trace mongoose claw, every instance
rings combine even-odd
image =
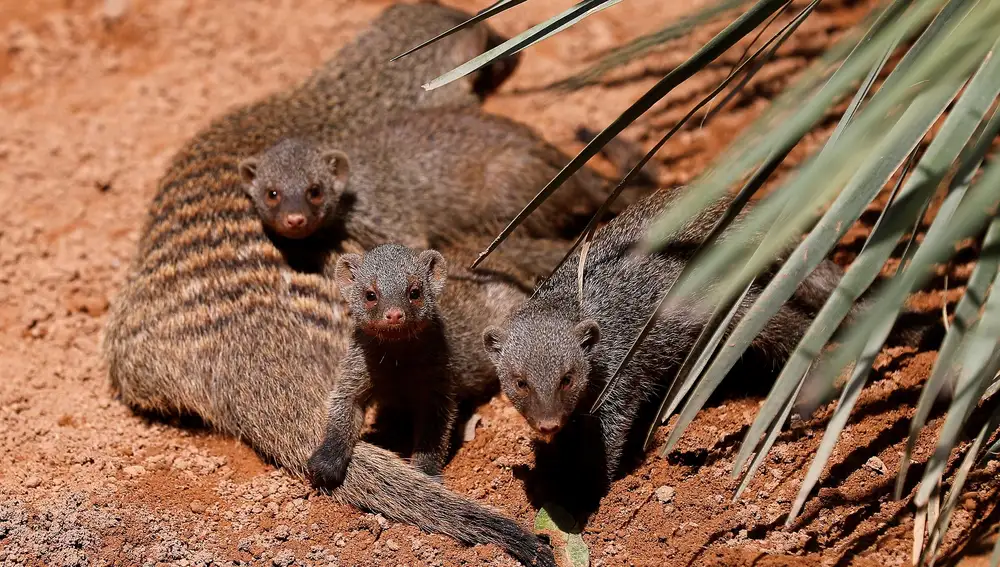
[[[350,455],[343,451],[337,449],[328,443],[324,443],[310,458],[307,465],[309,479],[313,486],[317,488],[333,489],[339,487],[344,481],[350,459]]]

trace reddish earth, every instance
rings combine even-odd
[[[119,15],[107,11],[117,1],[43,0],[0,5],[0,182],[4,204],[0,219],[0,565],[294,565],[511,565],[512,561],[493,547],[473,548],[331,502],[298,480],[263,463],[242,443],[184,424],[168,424],[139,418],[112,397],[97,349],[109,302],[125,273],[149,197],[172,152],[217,114],[301,79],[387,4],[381,1],[292,0],[278,3],[175,0],[129,3]],[[696,420],[677,451],[664,460],[653,453],[615,486],[583,533],[595,565],[904,565],[909,557],[912,523],[908,500],[893,502],[890,489],[920,385],[931,369],[934,353],[895,347],[882,356],[817,492],[793,527],[783,528],[785,516],[830,410],[785,432],[744,499],[732,505],[729,471],[738,444],[767,387],[739,388],[717,400]],[[512,80],[486,108],[531,123],[541,134],[569,152],[578,148],[572,137],[577,126],[603,127],[643,90],[707,39],[713,30],[704,30],[616,73],[612,80],[565,96],[536,88],[581,68],[602,50],[677,18],[701,4],[629,0],[530,50]],[[660,154],[671,184],[687,182],[705,166],[796,72],[866,11],[871,2],[826,2],[734,104],[707,124],[686,127]],[[534,514],[518,474],[533,463],[528,428],[503,399],[481,408],[482,423],[445,471],[446,485],[530,523]],[[969,565],[985,564],[984,554],[997,522],[997,462],[971,478],[944,549],[950,562],[965,554]],[[674,93],[627,135],[649,146],[648,133],[671,123],[727,74],[742,52],[740,47]],[[970,270],[969,253],[949,268],[949,290],[941,280],[914,300],[916,308],[931,314],[956,301]],[[570,2],[529,3],[495,22],[504,33],[516,33]],[[856,226],[834,257],[843,264],[851,261],[872,222]],[[915,457],[926,460],[942,417],[937,413]],[[882,459],[890,475],[863,466],[872,455]],[[661,486],[674,489],[671,499],[655,496]],[[822,132],[804,145],[815,149]]]

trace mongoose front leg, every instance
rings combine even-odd
[[[328,404],[328,422],[323,442],[310,458],[308,468],[312,482],[316,487],[335,488],[342,484],[355,447],[359,439],[364,420],[364,385],[370,382],[362,365],[349,363],[352,358],[349,354],[345,359]]]
[[[605,474],[608,484],[614,481],[617,476],[628,434],[633,426],[641,401],[633,394],[621,401],[608,399],[598,413],[605,453]],[[617,387],[627,388],[626,384],[632,383],[627,375],[621,375]]]
[[[457,404],[451,397],[443,394],[436,394],[417,413],[414,434],[414,448],[412,456],[412,463],[414,467],[433,477],[440,475],[450,448],[452,432],[457,412]]]

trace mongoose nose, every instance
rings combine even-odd
[[[385,315],[386,321],[391,324],[399,324],[403,322],[405,318],[403,313],[400,309],[392,308],[387,311]]]
[[[306,221],[305,215],[294,213],[292,214],[288,214],[285,218],[285,223],[288,228],[299,228],[305,225]]]
[[[536,427],[540,434],[546,435],[550,435],[556,433],[561,427],[560,423],[555,420],[545,420],[537,422]]]

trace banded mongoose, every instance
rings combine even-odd
[[[412,112],[370,130],[363,138],[326,146],[315,139],[287,138],[240,163],[240,172],[246,190],[266,226],[279,237],[302,239],[324,228],[335,238],[337,234],[348,235],[367,250],[390,241],[425,250],[473,236],[492,237],[503,228],[570,159],[527,127],[507,119],[470,110],[458,109],[443,113],[438,110]],[[571,178],[524,221],[519,234],[547,238],[575,236],[607,197],[610,181],[585,167]],[[617,140],[608,145],[609,160],[621,170],[637,162],[639,152],[630,144]],[[645,187],[636,183],[619,206],[635,200],[635,193]]]
[[[575,433],[563,431],[582,419],[586,421],[593,402],[670,283],[676,279],[699,242],[707,236],[727,204],[723,199],[688,223],[663,252],[641,257],[633,251],[651,221],[674,200],[677,191],[660,190],[626,210],[596,233],[586,262],[583,300],[578,302],[577,281],[578,252],[526,302],[498,326],[488,327],[483,336],[484,346],[496,367],[504,392],[536,431],[556,444],[569,443]],[[687,353],[710,313],[693,302],[662,314],[630,363],[623,369],[606,400],[593,417],[602,443],[590,439],[587,447],[603,446],[600,484],[606,487],[617,475],[627,438],[646,403],[654,401]],[[829,261],[797,289],[796,298],[784,306],[753,343],[751,348],[772,361],[782,361],[788,356],[809,325],[812,316],[837,283],[841,269]],[[756,283],[737,314],[737,321],[762,289]]]
[[[447,280],[448,263],[438,251],[428,250],[418,253],[402,245],[388,244],[374,248],[363,255],[345,254],[337,262],[335,276],[342,295],[349,304],[355,327],[352,343],[341,362],[329,403],[329,420],[323,443],[308,463],[313,482],[327,487],[340,485],[362,428],[365,408],[374,402],[381,411],[391,407],[400,408],[413,415],[413,466],[431,476],[439,475],[446,459],[457,410],[460,369],[454,367],[448,324],[437,306]]]
[[[144,413],[197,415],[214,428],[240,437],[266,458],[301,476],[310,455],[322,440],[326,419],[325,405],[338,359],[342,358],[351,329],[347,315],[331,281],[320,274],[294,271],[265,232],[242,188],[237,163],[287,137],[360,133],[392,112],[444,106],[475,106],[479,99],[471,83],[460,82],[428,93],[419,87],[426,79],[456,66],[485,48],[490,35],[483,25],[452,36],[393,65],[388,59],[427,37],[467,19],[467,14],[439,6],[420,4],[389,7],[372,25],[300,86],[235,111],[209,125],[177,154],[159,184],[140,237],[136,256],[110,314],[103,345],[113,387],[127,404]],[[552,564],[551,551],[517,522],[444,488],[388,451],[359,442],[342,485],[331,493],[335,499],[471,543],[495,543],[524,563]]]

